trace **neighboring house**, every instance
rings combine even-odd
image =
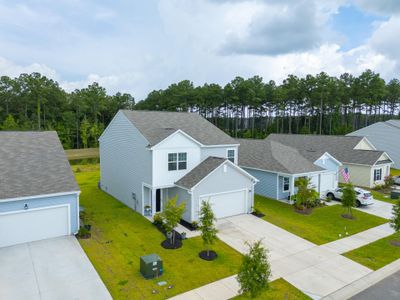
[[[295,182],[298,177],[306,177],[310,178],[310,184],[319,193],[322,198],[325,197],[327,191],[337,188],[338,184],[338,177],[340,162],[327,152],[319,153],[313,152],[305,153],[295,148],[267,138],[263,140],[239,139],[240,144],[239,151],[239,165],[260,181],[255,187],[255,193],[274,199],[287,199],[292,195],[296,193]]]
[[[267,137],[267,140],[278,142],[287,146],[297,149],[303,156],[307,156],[311,153],[317,155],[322,155],[327,152],[343,164],[340,168],[348,168],[351,182],[355,185],[363,187],[372,188],[377,185],[384,184],[385,177],[389,175],[392,162],[390,156],[383,151],[376,150],[369,140],[364,137],[340,136],[312,135],[280,134],[272,134]],[[343,177],[341,174],[338,181],[343,182]]]
[[[201,200],[209,200],[215,213],[218,218],[239,214],[252,212],[255,178],[237,166],[238,154],[238,142],[197,114],[192,113],[120,110],[100,137],[101,188],[136,211],[144,215],[149,214],[153,215],[162,211],[167,199],[178,195],[178,201],[187,203],[183,219],[188,222],[198,221]]]
[[[16,132],[0,131],[0,247],[8,246],[16,244],[77,233],[79,229],[79,189],[63,149],[56,132]]]
[[[363,136],[367,138],[373,145],[377,150],[385,151],[390,157],[394,163],[393,168],[400,169],[400,120],[390,120],[385,122],[378,122],[371,125],[348,134],[348,136]]]

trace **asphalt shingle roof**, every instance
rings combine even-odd
[[[319,158],[323,154],[327,152],[342,163],[349,163],[371,165],[375,164],[384,152],[383,151],[369,150],[354,150],[354,148],[364,137],[352,136],[338,136],[316,135],[277,134],[271,134],[265,139],[268,140],[278,142],[296,149],[304,156],[315,160]]]
[[[183,131],[199,142],[204,145],[218,145],[237,144],[236,140],[235,140],[207,120],[196,113],[176,112],[154,111],[142,111],[138,110],[134,111],[126,110],[121,110],[128,119],[143,135],[149,142],[152,147],[179,129]]]
[[[240,146],[239,147],[239,164],[240,166],[290,174],[298,174],[319,171],[323,170],[322,168],[316,165],[309,159],[301,155],[297,149],[290,147],[278,142],[267,140],[239,139]]]
[[[79,191],[79,189],[62,146],[56,132],[51,131],[45,132],[22,132],[0,131],[0,199],[4,199],[33,196],[57,193]]]
[[[223,164],[227,159],[225,158],[216,157],[210,156],[194,168],[175,183],[177,185],[188,189],[192,188],[209,174]]]

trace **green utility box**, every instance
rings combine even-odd
[[[161,258],[156,254],[148,254],[150,255],[142,256],[140,258],[140,271],[143,276],[147,279],[155,278],[161,276],[163,272],[163,264]]]

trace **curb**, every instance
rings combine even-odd
[[[326,300],[339,300],[348,299],[353,296],[359,293],[382,280],[400,270],[400,259],[397,260],[361,278],[338,290],[322,298]]]

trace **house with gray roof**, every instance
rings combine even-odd
[[[274,199],[289,199],[291,195],[296,194],[295,182],[298,177],[308,177],[310,180],[310,185],[324,198],[329,190],[337,189],[339,178],[339,168],[342,164],[328,152],[314,152],[306,153],[295,147],[287,145],[278,141],[268,138],[263,140],[241,139],[237,140],[240,144],[239,151],[239,165],[249,173],[258,179],[259,181],[255,188],[255,193]]]
[[[181,112],[139,111],[120,110],[112,120],[99,139],[100,147],[100,170],[101,178],[100,185],[101,189],[141,214],[151,216],[162,211],[167,200],[178,196],[178,203],[185,202],[184,220],[188,222],[198,221],[202,201],[206,200],[210,202],[217,218],[252,212],[254,193],[254,189],[257,179],[238,166],[238,142],[198,114]]]
[[[376,150],[367,137],[349,136],[308,135],[285,134],[271,134],[265,140],[277,142],[295,149],[303,156],[313,160],[327,152],[341,163],[340,169],[346,168],[349,173],[351,182],[355,185],[363,187],[371,188],[377,185],[384,184],[385,177],[389,175],[391,166],[393,163],[390,156],[384,151]],[[340,171],[339,182],[344,182],[344,179]]]
[[[16,244],[77,233],[79,228],[79,189],[62,146],[56,132],[22,132],[0,131],[0,247],[8,246]]]
[[[348,134],[348,136],[366,137],[376,149],[386,152],[394,162],[392,168],[400,169],[400,120],[390,120],[383,122],[378,122],[353,132]]]

